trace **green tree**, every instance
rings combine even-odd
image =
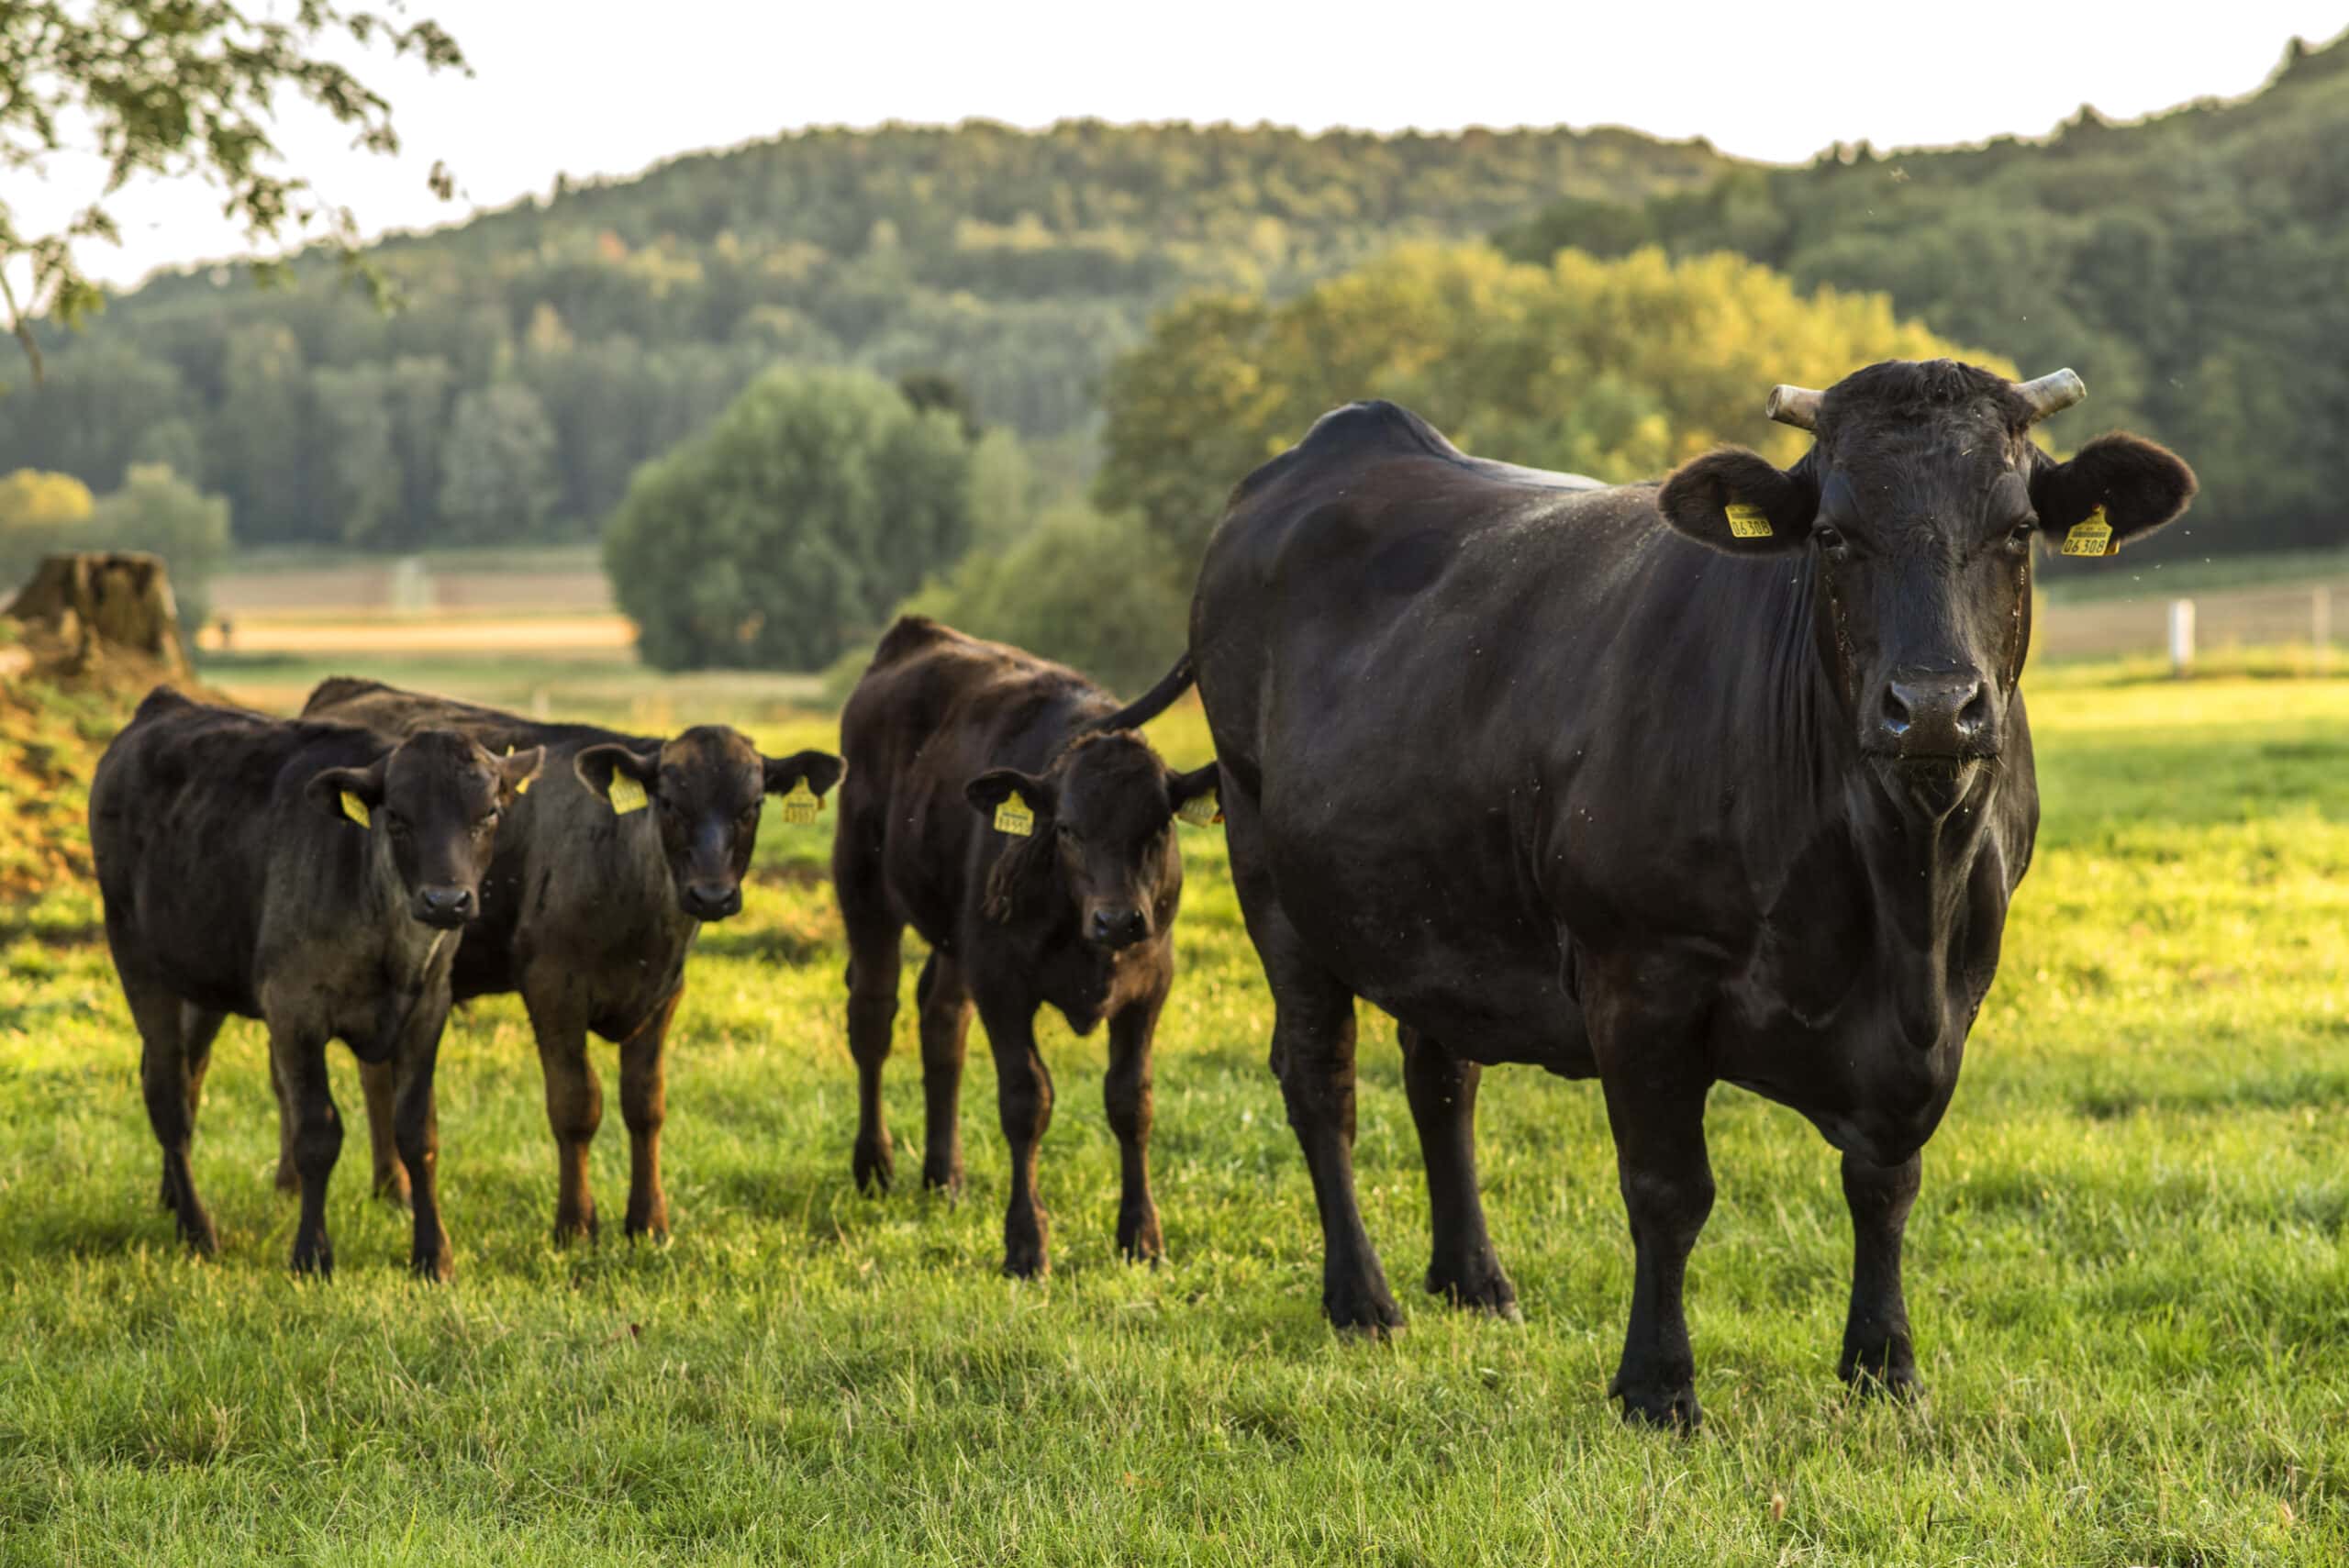
[[[98,499],[80,535],[83,548],[143,550],[161,557],[168,568],[182,622],[190,636],[209,618],[208,584],[231,545],[230,507],[223,497],[206,495],[166,466],[140,464],[130,468],[122,489]]]
[[[925,614],[969,633],[1006,642],[1066,663],[1121,694],[1138,694],[1161,676],[1186,645],[1189,597],[1160,543],[1130,518],[1106,518],[1079,503],[1054,507],[1007,550],[974,550],[942,581],[926,588],[903,606],[903,612]]]
[[[553,466],[556,435],[539,399],[527,386],[508,381],[459,395],[451,420],[440,505],[449,537],[467,542],[486,543],[538,537],[544,532],[561,493]]]
[[[304,0],[288,9],[262,9],[222,0],[14,1],[0,8],[0,168],[18,178],[48,179],[66,149],[94,146],[105,168],[92,202],[54,233],[25,233],[0,201],[0,303],[39,375],[41,351],[30,324],[45,315],[70,325],[104,305],[102,293],[79,267],[77,247],[119,238],[106,203],[128,182],[142,175],[203,179],[226,194],[225,210],[259,243],[314,228],[354,256],[356,227],[349,211],[324,204],[303,179],[284,168],[271,134],[273,111],[286,98],[305,99],[355,130],[358,146],[387,155],[399,150],[389,105],[334,56],[350,44],[420,61],[429,71],[464,68],[457,43],[439,25]],[[450,176],[436,164],[429,180],[444,199],[451,192]]]
[[[1279,305],[1215,295],[1182,303],[1154,322],[1149,341],[1119,363],[1106,391],[1105,461],[1095,492],[1103,510],[1132,509],[1186,570],[1196,560],[1234,483],[1299,439],[1320,414],[1356,398],[1388,397],[1424,416],[1468,451],[1620,482],[1653,476],[1715,444],[1734,440],[1790,463],[1809,438],[1763,419],[1763,398],[1780,381],[1821,386],[1875,360],[1955,354],[2012,372],[2003,361],[1954,346],[1894,316],[1885,297],[1822,288],[1805,295],[1770,270],[1726,254],[1674,261],[1653,248],[1610,261],[1567,250],[1545,265],[1511,261],[1489,247],[1407,247]]]
[[[776,370],[754,382],[705,432],[640,469],[606,533],[605,558],[619,606],[637,623],[642,657],[662,669],[705,666],[818,669],[858,637],[873,633],[896,604],[925,578],[959,558],[970,536],[970,449],[956,417],[944,411],[919,412],[890,384],[861,372]]]
[[[0,478],[0,592],[10,592],[52,550],[72,548],[95,509],[89,486],[71,474],[21,468]]]

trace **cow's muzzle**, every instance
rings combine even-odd
[[[1113,950],[1119,950],[1132,946],[1147,939],[1152,932],[1149,916],[1141,908],[1131,906],[1101,906],[1091,911],[1086,921],[1085,937],[1094,944]]]
[[[739,883],[731,881],[696,880],[686,884],[681,891],[680,903],[685,912],[693,918],[703,921],[722,920],[739,913],[743,904]]]
[[[419,888],[412,901],[411,911],[414,917],[428,926],[445,930],[461,927],[473,917],[478,904],[473,888],[441,884]]]

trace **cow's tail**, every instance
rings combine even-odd
[[[1117,712],[1097,722],[1089,728],[1103,732],[1141,728],[1161,714],[1196,683],[1196,670],[1190,654],[1186,651],[1167,673],[1149,692]]]

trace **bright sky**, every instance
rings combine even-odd
[[[439,225],[551,186],[555,175],[628,174],[679,152],[732,144],[802,126],[990,117],[1030,127],[1076,115],[1116,120],[1268,121],[1309,128],[1620,124],[1671,139],[1704,135],[1729,153],[1798,162],[1833,141],[1866,139],[1881,149],[2043,134],[2086,102],[2121,119],[2200,96],[2255,89],[2295,34],[2321,43],[2349,22],[2341,0],[2255,0],[2149,8],[2138,4],[1797,6],[1455,0],[1307,6],[1200,0],[1168,6],[1085,3],[933,4],[576,0],[556,6],[500,0],[410,0],[453,31],[475,67],[463,80],[378,64],[362,75],[391,99],[406,150],[397,161],[358,154],[324,117],[287,114],[280,144],[328,198],[352,208],[364,231]],[[118,200],[125,246],[89,250],[84,263],[112,282],[131,282],[152,267],[244,251],[208,189],[137,186]],[[95,193],[55,178],[47,192],[12,191],[24,228]],[[448,161],[462,186],[454,206],[430,197],[424,178],[435,158]]]

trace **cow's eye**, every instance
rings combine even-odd
[[[1820,523],[1812,525],[1811,535],[1821,550],[1830,553],[1840,553],[1847,548],[1844,537],[1838,529],[1830,525]]]
[[[1077,836],[1072,828],[1064,824],[1055,826],[1055,834],[1061,843],[1073,845],[1077,841]]]
[[[2033,534],[2037,531],[2035,522],[2025,521],[2012,526],[2007,536],[2007,544],[2010,550],[2020,553],[2027,553],[2030,550]]]
[[[385,812],[385,824],[388,831],[396,838],[405,839],[408,837],[411,831],[410,825],[405,817],[397,813]]]

